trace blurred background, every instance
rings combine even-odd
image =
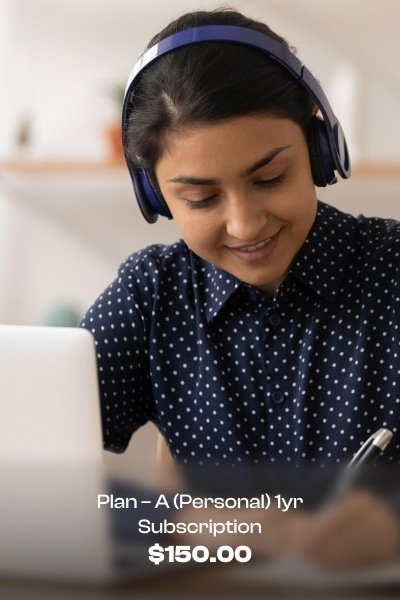
[[[121,93],[133,65],[151,37],[169,21],[187,10],[220,7],[218,1],[149,0],[0,0],[0,323],[73,325],[114,276],[119,263],[134,250],[152,242],[170,242],[178,237],[174,224],[162,218],[152,227],[143,221],[131,192],[131,184],[119,154],[118,135]],[[266,22],[298,49],[298,55],[320,81],[346,133],[353,164],[353,177],[319,193],[321,198],[349,212],[400,218],[400,121],[398,114],[400,94],[399,43],[400,3],[396,0],[232,0],[228,5]]]

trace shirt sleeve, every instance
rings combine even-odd
[[[139,290],[135,290],[135,283],[131,276],[127,276],[126,269],[121,268],[120,275],[104,292],[91,307],[81,321],[80,326],[89,330],[95,339],[100,395],[104,448],[116,452],[124,452],[134,431],[147,422],[155,418],[154,402],[151,390],[148,354],[146,339],[147,323],[141,305]]]

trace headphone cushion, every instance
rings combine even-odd
[[[139,179],[144,198],[151,210],[155,213],[165,217],[172,218],[172,216],[166,203],[162,196],[159,195],[152,184],[151,179],[145,169],[141,169],[138,174]]]
[[[314,116],[310,124],[307,137],[310,161],[311,170],[314,182],[317,187],[325,187],[327,184],[327,180],[325,170],[324,161],[321,148],[321,141],[320,136],[325,135],[322,129],[324,126],[322,121],[318,117]]]

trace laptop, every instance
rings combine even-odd
[[[144,552],[143,539],[117,539],[112,530],[121,529],[121,521],[115,528],[113,511],[97,507],[97,495],[108,492],[110,484],[104,473],[98,382],[94,339],[90,332],[82,329],[0,325],[0,470],[1,482],[0,505],[0,578],[27,578],[61,580],[69,582],[109,583],[144,573],[152,566]]]

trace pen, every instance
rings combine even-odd
[[[371,464],[376,460],[385,449],[390,442],[394,434],[389,430],[385,428],[380,428],[365,441],[347,466],[347,471],[353,471],[354,469]]]
[[[359,472],[362,468],[372,464],[381,454],[390,442],[393,436],[392,432],[385,428],[380,428],[367,439],[356,453],[343,472],[341,477],[335,487],[334,491],[323,505],[326,508],[336,501],[343,497],[355,481]]]

